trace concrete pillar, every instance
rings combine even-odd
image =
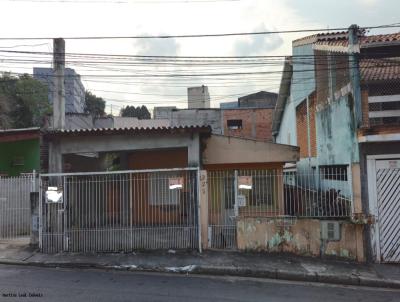
[[[64,83],[65,61],[65,43],[64,39],[59,38],[53,40],[53,67],[54,65],[53,76],[54,89],[53,94],[53,125],[52,125],[54,129],[65,129],[65,90]]]
[[[49,142],[49,173],[62,173],[63,171],[62,156],[60,142],[58,141],[52,140],[54,141]]]
[[[38,246],[39,242],[39,192],[31,192],[30,195],[31,215],[31,228],[30,241],[30,245],[34,246]]]
[[[351,165],[351,182],[352,189],[353,205],[353,209],[352,209],[354,214],[362,213],[363,212],[362,208],[361,193],[361,179],[360,168],[360,164],[356,163]]]
[[[201,169],[200,174],[200,197],[199,195],[200,201],[200,217],[201,239],[201,243],[202,249],[207,249],[208,247],[208,188],[207,171]]]
[[[192,136],[188,145],[188,166],[191,167],[200,167],[200,143],[199,134],[195,132]]]

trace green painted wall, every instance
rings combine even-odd
[[[33,140],[28,140],[12,142],[6,142],[0,143],[0,173],[5,173],[11,176],[16,176],[22,173],[27,172],[31,172],[34,170],[39,171],[40,163],[40,148],[39,139],[31,139]],[[23,159],[23,165],[14,165],[13,163],[16,158],[20,158]]]

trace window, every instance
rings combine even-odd
[[[347,165],[329,165],[324,166],[320,166],[320,170],[321,178],[324,179],[335,180],[346,181],[348,180],[347,173]]]
[[[167,175],[169,176],[161,175],[150,175],[148,179],[149,204],[153,206],[174,205],[179,205],[182,188],[183,188],[183,184],[178,183],[176,180],[181,178],[176,175]]]
[[[227,120],[227,125],[228,129],[233,130],[242,129],[242,120]]]

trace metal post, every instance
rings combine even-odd
[[[42,217],[43,213],[42,206],[43,199],[42,192],[42,179],[40,175],[39,176],[39,249],[42,250],[43,248],[43,243],[42,239],[43,233],[42,227],[43,221]]]
[[[200,169],[199,167],[197,170],[197,216],[198,232],[198,236],[199,252],[202,253],[202,245],[201,228],[200,209]]]
[[[64,251],[68,251],[68,245],[67,226],[67,198],[68,198],[67,194],[66,177],[63,177],[63,189],[62,187],[63,195],[63,210],[64,214],[63,228],[63,235],[64,241],[63,243]]]
[[[234,175],[234,211],[235,217],[238,217],[239,215],[238,195],[238,172],[239,171],[235,170]]]
[[[306,110],[307,116],[307,140],[308,152],[308,156],[309,162],[311,159],[311,148],[310,131],[310,121],[309,104],[309,96],[307,96],[306,101]]]

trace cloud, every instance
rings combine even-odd
[[[134,43],[134,47],[137,55],[154,55],[173,56],[177,56],[180,50],[180,46],[176,39],[170,38],[172,39],[139,39]]]
[[[357,0],[357,1],[360,5],[367,6],[374,6],[380,2],[379,0]]]
[[[257,55],[264,54],[277,49],[285,42],[279,34],[272,34],[270,35],[257,35],[251,36],[245,39],[241,39],[234,44],[234,53],[237,55],[242,56]],[[263,23],[254,29],[254,32],[269,31]]]

